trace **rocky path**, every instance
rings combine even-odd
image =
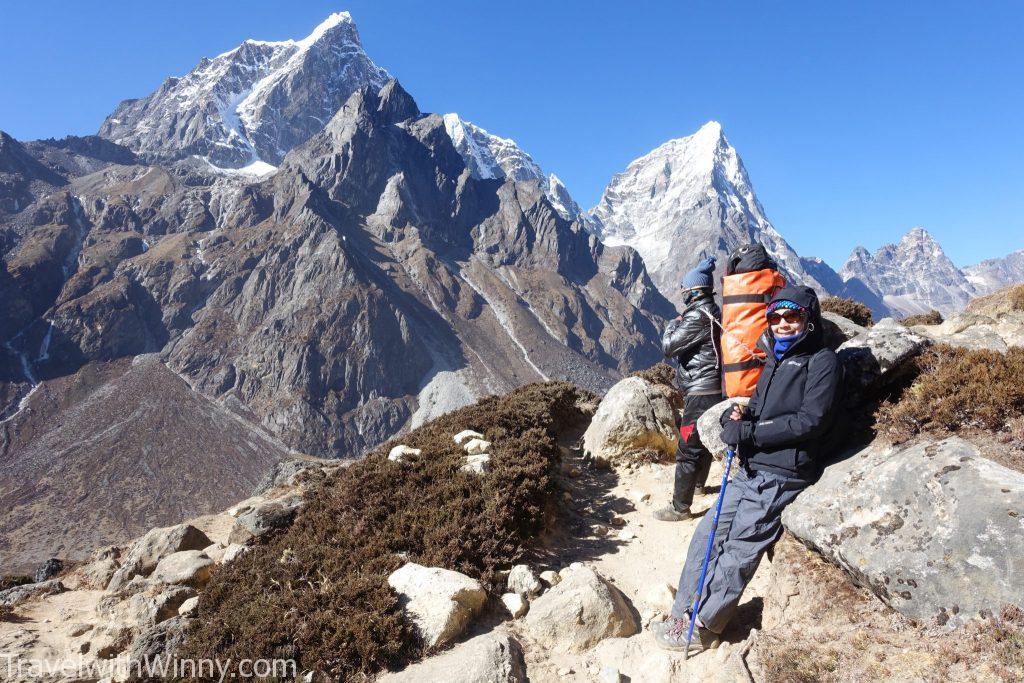
[[[558,532],[549,541],[545,556],[536,560],[538,569],[549,568],[557,570],[576,562],[583,562],[611,582],[626,596],[644,629],[629,638],[607,638],[585,653],[554,653],[531,641],[529,634],[512,622],[511,627],[523,645],[529,678],[532,682],[613,680],[662,681],[747,680],[737,654],[752,629],[760,625],[761,606],[771,566],[765,558],[742,600],[739,613],[718,650],[684,661],[682,655],[657,648],[648,626],[667,615],[688,544],[700,518],[674,523],[655,521],[652,512],[669,500],[673,482],[674,464],[642,464],[611,469],[596,469],[573,454],[564,463],[567,510]],[[711,493],[695,498],[694,508],[698,515],[713,510],[723,467],[717,461],[712,467],[708,485],[714,482]]]

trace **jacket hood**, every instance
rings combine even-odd
[[[786,286],[778,291],[771,300],[769,306],[776,301],[787,300],[797,303],[808,311],[808,326],[805,330],[804,335],[799,344],[794,346],[801,352],[815,352],[824,345],[823,328],[820,305],[817,295],[812,288],[805,286]],[[774,343],[774,337],[769,326],[767,332],[769,337]]]

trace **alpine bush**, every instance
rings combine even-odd
[[[872,326],[873,322],[872,312],[868,306],[851,298],[827,297],[820,301],[820,307],[823,312],[831,312],[846,318],[859,325],[866,327]]]
[[[916,325],[937,325],[943,323],[944,319],[940,312],[936,310],[931,310],[926,313],[909,316],[902,320],[901,323],[908,327]]]

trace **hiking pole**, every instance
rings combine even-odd
[[[684,660],[688,658],[690,645],[697,618],[698,608],[706,577],[718,523],[733,459],[736,451],[732,448],[727,448],[726,464],[706,549],[705,557],[703,563],[693,604],[691,608],[691,616],[686,638],[686,649],[683,656]]]

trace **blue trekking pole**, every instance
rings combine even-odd
[[[691,610],[691,617],[686,638],[686,649],[683,656],[684,660],[688,658],[690,645],[697,618],[697,614],[701,595],[705,581],[718,523],[733,459],[735,455],[735,449],[727,448],[726,463],[717,503],[701,572],[695,597]]]

